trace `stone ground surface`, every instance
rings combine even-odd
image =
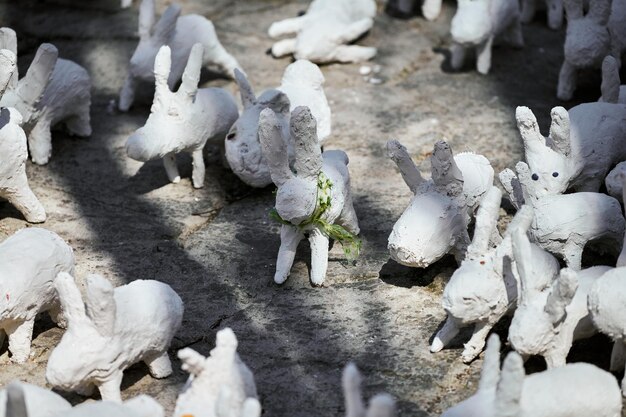
[[[138,279],[158,279],[171,285],[183,298],[186,310],[183,325],[171,348],[175,374],[161,381],[151,378],[142,364],[127,371],[123,384],[124,399],[143,393],[155,396],[170,414],[186,377],[174,352],[187,345],[206,355],[213,346],[216,330],[231,326],[239,338],[239,354],[254,372],[265,416],[339,416],[344,408],[340,385],[341,368],[354,359],[365,376],[364,388],[367,395],[386,390],[397,398],[401,416],[433,416],[475,391],[482,358],[467,367],[459,359],[465,332],[450,349],[434,355],[428,352],[429,341],[445,317],[439,297],[456,264],[447,258],[425,270],[405,268],[389,260],[386,244],[390,230],[411,197],[394,164],[385,156],[385,142],[392,137],[403,141],[424,173],[429,173],[428,157],[436,140],[446,139],[456,152],[473,151],[487,155],[497,171],[514,165],[521,157],[521,143],[514,121],[515,105],[531,106],[546,132],[551,107],[562,104],[554,97],[564,34],[547,29],[544,15],[523,29],[527,46],[522,50],[495,48],[491,75],[480,76],[469,62],[462,72],[452,73],[448,64],[449,26],[455,3],[445,3],[443,15],[434,23],[423,19],[395,20],[380,12],[373,30],[359,43],[380,48],[372,64],[381,65],[379,86],[359,76],[359,65],[324,65],[327,95],[333,111],[333,132],[326,149],[341,148],[349,154],[356,210],[361,222],[364,255],[353,265],[344,260],[339,244],[332,248],[326,288],[313,288],[309,282],[309,245],[301,244],[290,279],[279,287],[272,280],[279,241],[277,225],[268,219],[273,187],[251,190],[220,164],[218,146],[207,147],[208,172],[204,189],[194,190],[190,182],[190,158],[178,158],[184,179],[178,184],[169,184],[160,162],[142,164],[125,157],[124,140],[147,119],[153,86],[146,85],[143,100],[125,115],[107,110],[122,84],[129,58],[136,44],[137,4],[125,11],[108,11],[70,0],[0,0],[0,24],[13,27],[19,35],[19,65],[23,74],[40,42],[53,42],[62,55],[88,68],[93,80],[93,135],[86,139],[70,137],[62,130],[54,134],[53,156],[48,166],[27,165],[32,187],[47,209],[50,218],[43,226],[60,234],[76,250],[78,282],[88,273],[101,273],[119,285]],[[295,16],[307,7],[305,1],[178,0],[186,13],[200,13],[213,21],[224,46],[238,58],[258,92],[279,84],[283,69],[291,59],[274,59],[265,53],[272,43],[265,31],[275,19]],[[43,317],[36,326],[31,359],[23,366],[12,365],[3,346],[1,384],[16,378],[43,385],[46,360],[63,332]],[[574,346],[572,360],[590,360],[606,368],[610,349],[608,341],[602,337]],[[7,203],[0,203],[0,239],[30,225]],[[600,74],[588,71],[571,105],[599,97]],[[227,80],[206,78],[205,86],[222,86],[237,95],[236,86]],[[530,361],[528,370],[542,370],[542,361]],[[75,404],[83,398],[67,395]],[[498,330],[506,338],[506,325]],[[158,1],[160,11],[167,2]]]

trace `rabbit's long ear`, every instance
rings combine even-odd
[[[295,177],[289,167],[288,153],[285,138],[283,138],[282,127],[275,113],[271,109],[267,108],[261,112],[259,117],[258,136],[262,149],[263,155],[268,162],[270,173],[272,180],[278,187],[282,186],[285,182]]]
[[[6,49],[10,51],[15,55],[17,61],[17,40],[15,31],[12,28],[4,27],[0,29],[0,49]],[[13,89],[17,87],[18,81],[18,71],[17,66],[12,76],[9,81],[8,88]]]
[[[587,17],[595,22],[600,25],[607,25],[610,17],[612,4],[612,0],[594,0],[589,2],[589,11]]]
[[[532,250],[530,242],[525,231],[518,228],[512,232],[512,249],[513,255],[519,276],[521,290],[518,296],[518,305],[525,305],[531,298],[531,294],[535,287],[532,283],[534,273],[533,268]]]
[[[434,150],[431,159],[432,178],[435,185],[445,189],[448,195],[456,197],[462,194],[464,181],[462,173],[455,162],[451,148],[445,141],[438,141],[434,146]]]
[[[342,378],[342,385],[344,394],[346,413],[346,417],[363,417],[365,414],[365,408],[362,397],[361,390],[361,375],[354,363],[350,362],[346,366],[343,371]]]
[[[64,315],[68,321],[69,326],[84,324],[88,321],[85,311],[85,307],[79,290],[73,278],[69,273],[62,272],[57,275],[55,282],[55,287],[57,291]]]
[[[55,45],[43,43],[38,49],[34,59],[27,71],[26,75],[18,82],[17,93],[25,102],[31,105],[35,105],[39,102],[45,91],[50,80],[56,64],[58,56],[58,51]]]
[[[509,198],[514,207],[519,210],[525,202],[522,187],[516,174],[512,170],[507,168],[500,172],[499,179],[503,187],[509,196]]]
[[[366,413],[366,417],[392,417],[396,416],[396,404],[394,398],[390,395],[386,393],[382,393],[376,395],[370,399],[368,408]]]
[[[165,102],[171,93],[168,82],[171,66],[171,51],[169,46],[164,45],[159,50],[156,56],[154,65],[155,87],[155,94],[154,99],[155,103]]]
[[[551,111],[551,117],[550,138],[555,149],[557,151],[563,155],[567,156],[571,153],[570,142],[570,120],[568,112],[565,108],[559,106],[553,108]]]
[[[543,136],[540,132],[536,118],[532,111],[527,107],[519,106],[516,110],[516,116],[517,126],[523,141],[523,142],[527,160],[529,157],[529,153],[534,153],[541,154],[545,152],[546,148],[545,138]]]
[[[294,168],[298,177],[315,181],[322,168],[322,158],[320,146],[318,142],[316,121],[308,107],[304,106],[299,106],[291,113],[290,130],[295,150],[295,159]]]
[[[406,148],[398,140],[389,140],[386,145],[388,157],[394,161],[399,169],[403,179],[411,191],[415,194],[418,192],[419,187],[424,181],[424,180],[415,164],[412,160]]]
[[[153,35],[157,43],[162,45],[168,43],[175,31],[178,18],[181,12],[181,6],[174,4],[168,7],[163,13],[161,17],[154,27]]]
[[[203,59],[204,48],[201,43],[195,43],[192,48],[182,77],[182,82],[178,91],[184,98],[190,102],[194,102],[198,89],[198,85],[200,81],[200,77]]]
[[[242,407],[241,417],[260,417],[262,412],[262,408],[260,402],[256,398],[250,397],[245,400]]]
[[[544,308],[545,311],[554,325],[558,324],[566,316],[566,308],[571,302],[576,292],[578,285],[578,280],[577,273],[573,270],[569,268],[563,268],[558,277],[553,283]]]
[[[240,93],[242,104],[244,109],[253,106],[257,103],[257,100],[253,89],[245,75],[237,68],[234,70],[235,76],[235,80],[238,86]]]
[[[150,37],[152,29],[154,25],[156,17],[155,0],[142,0],[139,10],[138,29],[140,39],[146,39]]]
[[[177,354],[182,364],[182,369],[192,375],[197,376],[201,374],[205,370],[205,366],[206,358],[194,350],[190,348],[185,348],[180,350],[179,350]]]
[[[610,55],[604,58],[602,66],[602,81],[601,88],[602,94],[601,101],[608,103],[617,103],[619,98],[620,84],[619,67],[617,61],[614,57]]]
[[[11,79],[16,70],[16,61],[17,59],[14,53],[7,49],[0,49],[0,96],[1,98],[9,85]]]
[[[266,107],[272,109],[275,113],[287,118],[289,118],[290,101],[286,94],[279,90],[272,90],[273,94],[266,96],[264,92],[263,99],[261,103]]]
[[[467,249],[467,254],[468,258],[476,258],[485,255],[489,248],[490,237],[496,229],[498,220],[502,194],[498,187],[492,186],[487,192],[481,201],[476,217],[473,240]]]
[[[517,352],[511,352],[506,357],[502,368],[501,377],[497,386],[495,402],[494,406],[495,410],[494,417],[518,417],[521,415],[520,402],[525,374],[523,364],[523,360]]]
[[[569,21],[579,19],[583,17],[583,0],[564,0],[564,6],[567,18]]]
[[[525,162],[521,161],[516,164],[517,178],[519,182],[523,195],[524,200],[527,204],[534,195],[533,190],[534,190],[532,177],[529,166]]]
[[[211,357],[218,361],[218,363],[225,364],[232,364],[236,359],[238,342],[234,332],[230,328],[226,328],[219,331],[216,336],[216,344],[215,348],[211,350]]]
[[[501,342],[499,336],[494,332],[489,338],[487,342],[487,346],[485,351],[483,365],[480,378],[478,390],[488,390],[496,387],[500,377],[500,356]]]
[[[5,417],[28,417],[24,391],[20,384],[15,382],[11,382],[6,388],[6,398]]]
[[[116,305],[114,297],[114,288],[108,280],[99,275],[92,274],[86,277],[86,296],[85,303],[87,316],[91,319],[98,332],[104,336],[112,336],[115,328],[116,310]]]

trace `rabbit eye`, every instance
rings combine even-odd
[[[556,178],[557,176],[558,178],[559,174],[558,172],[554,172],[553,171],[552,176]]]
[[[227,141],[228,140],[232,140],[236,137],[236,133],[234,132],[232,132],[230,133],[226,136]]]
[[[170,107],[168,110],[168,115],[174,117],[178,117],[179,115],[178,109],[176,108]]]
[[[534,173],[536,174],[532,174],[531,178],[533,179],[531,180],[537,181],[539,178],[538,174]]]

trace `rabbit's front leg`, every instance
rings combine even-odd
[[[136,81],[134,77],[129,73],[120,92],[118,107],[119,110],[125,112],[129,110],[134,101],[136,86]]]
[[[200,148],[192,152],[192,162],[193,166],[192,171],[192,182],[194,188],[201,188],[204,186],[205,174],[205,164],[203,154],[203,147]]]
[[[328,263],[329,241],[329,237],[318,228],[316,227],[311,230],[309,236],[309,240],[311,248],[311,280],[313,284],[318,286],[322,285],[325,279]]]
[[[492,34],[486,41],[481,44],[477,46],[477,62],[476,67],[478,72],[482,74],[488,74],[491,64],[491,51],[494,38]]]
[[[432,21],[436,19],[440,15],[442,6],[442,0],[425,0],[422,6],[422,14],[427,20]]]
[[[167,351],[148,358],[147,357],[144,361],[149,368],[150,374],[155,378],[159,379],[168,377],[172,372],[172,368],[170,359],[167,352]]]
[[[348,196],[345,202],[341,213],[339,217],[336,222],[342,226],[348,231],[356,235],[360,232],[357,215],[356,214],[351,197]]]
[[[271,49],[271,52],[274,57],[279,58],[291,54],[295,52],[297,39],[295,37],[290,39],[285,39],[274,43]]]
[[[563,0],[547,0],[546,4],[547,6],[548,21],[548,25],[551,29],[556,30],[560,29],[562,25],[563,21]]]
[[[450,316],[448,316],[444,325],[437,333],[431,344],[430,351],[433,353],[441,351],[459,332],[459,328],[454,321]]]
[[[110,401],[120,403],[122,402],[121,395],[121,384],[123,377],[123,370],[117,370],[113,372],[107,380],[101,382],[97,385],[103,401]]]
[[[176,158],[176,154],[172,152],[167,154],[163,158],[163,162],[166,173],[170,182],[175,183],[179,183],[181,179],[179,173]]]
[[[52,150],[50,125],[51,121],[47,115],[40,118],[28,136],[28,146],[30,155],[33,162],[39,165],[45,165],[49,160]]]
[[[554,368],[561,367],[566,365],[566,355],[559,351],[550,351],[552,352],[547,352],[544,356],[545,361],[548,369]]]
[[[296,33],[304,26],[306,19],[306,15],[297,17],[285,19],[274,23],[269,27],[268,33],[270,37],[275,38]]]
[[[611,355],[610,367],[610,371],[614,372],[619,371],[623,369],[626,362],[625,348],[624,343],[624,338],[617,338],[614,342]]]
[[[32,336],[34,324],[34,318],[20,322],[15,322],[6,327],[6,332],[9,338],[9,350],[12,355],[12,361],[16,363],[23,363],[27,361],[30,355]]]
[[[346,63],[350,63],[367,61],[375,56],[377,52],[377,49],[373,47],[366,47],[355,45],[341,45],[336,48],[332,55],[335,60],[339,62]]]
[[[459,70],[463,65],[465,58],[466,51],[465,47],[457,43],[453,43],[450,48],[451,57],[450,66],[455,70]]]
[[[535,4],[536,0],[522,0],[521,21],[522,22],[526,24],[531,22],[533,20],[535,13]]]
[[[278,284],[284,283],[289,275],[295,256],[296,250],[299,243],[304,237],[303,233],[298,228],[284,224],[281,228],[281,242],[276,265],[276,271],[274,281]]]
[[[485,341],[488,334],[491,330],[493,326],[493,324],[489,322],[480,322],[476,323],[473,334],[468,343],[464,345],[464,350],[462,354],[462,361],[465,363],[469,363],[475,359],[482,351],[485,345]]]
[[[568,101],[572,99],[576,87],[577,81],[577,75],[578,71],[577,68],[572,65],[565,60],[564,59],[559,75],[557,90],[557,98],[564,101]]]
[[[0,190],[0,196],[7,199],[14,207],[20,211],[26,220],[31,223],[43,223],[46,219],[46,213],[44,208],[41,203],[31,190],[29,186],[24,168],[22,166],[20,173],[15,176],[11,185],[10,189],[4,190]]]
[[[566,266],[574,270],[579,271],[581,270],[582,256],[585,243],[579,244],[572,240],[568,240],[565,245],[563,249],[563,255]]]

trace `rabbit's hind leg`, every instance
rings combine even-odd
[[[172,372],[172,368],[170,359],[167,352],[158,353],[155,355],[145,359],[144,361],[149,368],[149,372],[153,377],[158,379],[168,377]]]

